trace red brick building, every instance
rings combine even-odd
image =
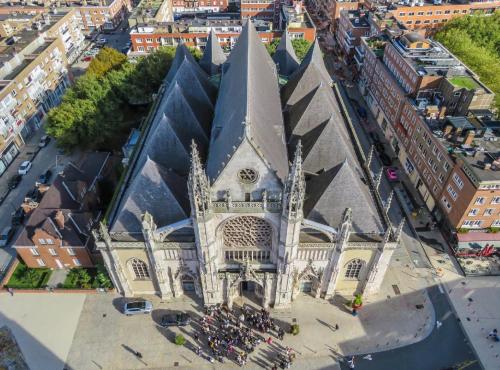
[[[335,33],[336,38],[341,48],[346,63],[350,62],[354,56],[355,47],[360,45],[360,41],[361,37],[369,36],[371,27],[368,21],[368,18],[366,14],[357,10],[341,10],[337,31]]]
[[[37,208],[32,211],[26,224],[17,239],[13,244],[19,257],[25,262],[29,268],[46,267],[57,269],[79,267],[91,267],[95,264],[94,258],[100,254],[94,252],[94,242],[90,231],[97,223],[101,215],[98,180],[109,173],[111,166],[109,159],[109,153],[87,153],[79,162],[69,164],[62,174],[58,175],[51,186],[44,194]]]
[[[207,21],[199,19],[189,19],[182,22],[178,22],[165,26],[158,26],[154,25],[141,27],[137,27],[130,32],[130,36],[132,44],[132,55],[143,55],[156,49],[161,46],[177,46],[181,41],[188,46],[197,47],[201,49],[205,47],[208,37],[209,32],[213,28],[217,35],[219,42],[223,48],[228,49],[232,48],[238,38],[242,28],[242,20],[219,20]],[[291,38],[300,38],[308,41],[313,42],[316,36],[316,29],[308,22],[290,24],[288,29]],[[256,21],[258,33],[264,43],[270,43],[277,37],[281,37],[281,31],[273,31],[268,22],[262,21]]]
[[[227,11],[228,5],[228,0],[172,0],[172,5],[174,12],[198,12],[205,11],[216,12],[220,12]]]

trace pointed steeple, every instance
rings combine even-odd
[[[208,179],[202,167],[198,150],[195,142],[193,139],[191,147],[191,166],[188,181],[188,190],[191,203],[192,215],[196,217],[200,216],[204,216],[209,212],[211,207],[210,188]]]
[[[273,57],[273,61],[277,64],[279,74],[286,76],[290,76],[299,66],[300,64],[293,47],[289,34],[288,29],[286,29],[283,33],[279,44]]]
[[[205,48],[203,56],[199,63],[202,68],[210,75],[214,75],[220,72],[220,68],[222,64],[226,61],[226,57],[218,41],[214,28],[212,28],[209,35]]]
[[[314,43],[309,49],[301,64],[300,69],[307,65],[312,64],[317,68],[321,75],[323,80],[329,85],[332,85],[332,79],[325,66],[323,59],[323,55],[317,39],[315,39]]]
[[[283,199],[283,215],[289,218],[298,218],[302,216],[302,211],[305,195],[305,180],[302,165],[302,147],[300,139],[297,144],[293,163],[283,190],[284,194]]]

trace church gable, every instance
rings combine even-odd
[[[240,146],[236,148],[232,156],[228,157],[228,161],[212,186],[212,193],[216,198],[220,200],[224,199],[225,193],[229,189],[233,201],[247,201],[250,193],[250,200],[262,200],[262,191],[266,190],[269,195],[280,193],[282,185],[280,180],[269,164],[264,161],[247,139],[244,139]]]

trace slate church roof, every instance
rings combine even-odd
[[[158,226],[165,226],[189,217],[190,213],[187,186],[187,176],[190,164],[190,142],[194,139],[206,164],[207,174],[211,182],[215,182],[239,146],[246,139],[270,169],[283,181],[287,175],[291,156],[299,139],[303,146],[303,166],[306,177],[306,199],[304,205],[304,217],[336,228],[340,224],[345,208],[351,207],[353,216],[353,228],[355,233],[382,233],[383,226],[369,188],[362,179],[364,175],[356,156],[336,97],[331,88],[332,80],[325,67],[319,45],[315,42],[299,66],[288,35],[284,34],[274,58],[270,57],[251,23],[247,23],[227,61],[212,31],[199,66],[183,44],[178,47],[171,68],[166,76],[152,120],[140,143],[140,150],[134,161],[123,192],[111,220],[111,236],[118,240],[142,240],[141,219],[146,210],[151,213]],[[275,62],[279,64],[280,74],[289,76],[288,83],[279,90],[278,76]],[[207,77],[221,73],[221,81],[218,93]]]
[[[299,66],[299,61],[295,53],[289,34],[288,30],[285,30],[281,38],[278,46],[273,56],[273,60],[276,64],[280,75],[290,76]]]
[[[210,75],[214,75],[220,72],[221,65],[226,61],[226,57],[218,41],[218,39],[213,28],[212,28],[209,35],[204,51],[203,56],[200,61],[200,66]]]
[[[247,22],[240,35],[236,44],[223,68],[222,76],[213,124],[207,164],[207,173],[212,182],[216,180],[235,151],[241,144],[245,138],[258,148],[263,158],[281,179],[285,179],[288,172],[288,162],[286,145],[283,139],[284,128],[279,95],[278,78],[275,66],[265,47],[253,26]]]

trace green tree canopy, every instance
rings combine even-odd
[[[122,53],[118,52],[115,48],[104,47],[96,56],[91,62],[88,69],[87,73],[93,74],[97,76],[102,76],[110,70],[116,68],[120,66],[127,61],[127,57]]]
[[[451,21],[440,31],[436,34],[435,38],[445,46],[461,60],[466,65],[472,70],[479,75],[481,81],[495,93],[495,106],[500,112],[500,64],[498,61],[500,57],[500,12],[496,12],[494,15],[490,16],[479,15],[456,18]]]
[[[163,81],[172,63],[176,49],[172,47],[163,47],[134,63],[129,63],[124,55],[111,48],[103,48],[93,61],[85,74],[77,80],[73,87],[67,90],[60,105],[49,112],[46,130],[48,134],[56,138],[59,146],[67,150],[72,150],[76,148],[114,150],[119,149],[128,135],[131,127],[137,127],[148,111],[148,107]],[[202,54],[196,49],[190,49],[196,59]]]
[[[308,41],[303,39],[293,39],[292,41],[292,45],[296,54],[297,58],[298,56],[299,61],[302,61],[307,53],[308,50],[311,45],[312,44]],[[270,55],[273,56],[279,44],[280,40],[280,38],[276,38],[270,43],[265,45]]]

